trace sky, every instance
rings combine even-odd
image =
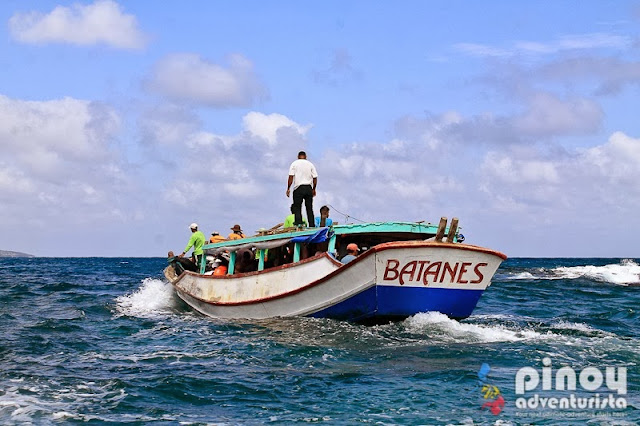
[[[165,256],[168,250],[181,252],[190,237],[189,224],[196,221],[206,236],[216,230],[225,236],[237,222],[247,234],[282,223],[292,201],[285,194],[289,165],[303,149],[319,171],[315,208],[329,204],[332,218],[341,224],[362,221],[422,221],[437,223],[442,216],[459,219],[467,243],[488,247],[512,257],[640,257],[640,1],[410,1],[115,1],[3,0],[0,4],[0,224],[0,248],[43,256]]]

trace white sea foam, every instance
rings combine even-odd
[[[427,332],[430,338],[442,339],[446,341],[467,342],[486,342],[519,341],[527,340],[542,339],[554,336],[553,333],[548,332],[544,334],[531,330],[512,330],[500,325],[480,325],[468,323],[462,323],[451,319],[445,315],[437,312],[430,312],[426,313],[419,313],[405,320],[405,324],[410,331],[417,332]]]
[[[474,314],[473,319],[500,320],[522,320],[533,319],[533,317],[529,317],[521,315],[509,314]]]
[[[551,324],[552,327],[562,329],[576,330],[579,331],[590,332],[597,331],[589,325],[582,323],[574,323],[561,320]]]
[[[553,268],[552,272],[556,275],[562,278],[573,279],[583,277],[589,278],[597,281],[621,285],[637,284],[640,283],[640,265],[630,259],[626,259],[617,264],[612,264],[601,266],[588,265],[584,266],[564,267]]]
[[[529,272],[520,272],[522,273],[515,274],[511,276],[509,276],[509,279],[515,280],[528,279],[532,279],[536,278],[534,275]]]
[[[587,324],[583,323],[577,323],[561,320],[551,324],[551,327],[556,329],[576,331],[580,332],[592,337],[605,338],[616,337],[617,334],[595,328]]]
[[[59,411],[61,412],[56,412],[52,414],[52,418],[55,420],[62,420],[76,417],[77,416],[73,414],[65,411]]]
[[[10,386],[2,390],[5,392],[0,397],[0,418],[10,418],[13,422],[24,423],[31,423],[36,415],[48,412],[53,407],[58,408],[62,408],[64,404],[60,402],[46,402],[39,399],[37,395],[30,395],[26,394],[15,387]]]
[[[548,269],[541,268],[534,272],[526,271],[502,276],[503,279],[512,280],[532,280],[530,279],[542,280],[575,279],[583,277],[597,281],[602,282],[620,285],[635,285],[640,284],[640,265],[629,259],[624,259],[620,263],[601,266],[590,265],[566,267],[559,267]]]
[[[117,388],[115,380],[101,386],[91,382],[86,382],[91,388],[85,385],[79,385],[75,387],[58,387],[59,383],[50,382],[35,386],[26,386],[11,381],[0,383],[0,419],[11,419],[11,423],[24,424],[38,424],[49,416],[56,422],[72,419],[88,421],[90,417],[75,411],[82,410],[82,406],[95,406],[95,404],[106,404],[114,407],[127,396],[126,391]]]
[[[120,296],[116,299],[117,307],[118,312],[124,315],[139,317],[145,317],[154,316],[160,313],[169,311],[174,305],[174,293],[171,284],[157,279],[147,278],[142,281],[140,288],[131,294]]]

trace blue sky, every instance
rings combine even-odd
[[[0,3],[0,148],[0,249],[22,251],[44,256],[164,256],[168,250],[181,251],[189,236],[188,224],[196,220],[206,234],[216,230],[224,234],[237,222],[249,233],[281,223],[290,208],[285,193],[288,165],[303,148],[320,173],[316,209],[330,203],[334,220],[345,223],[344,213],[365,221],[424,220],[436,223],[441,216],[459,217],[468,242],[500,250],[511,256],[638,257],[640,184],[640,1],[463,2],[459,1],[344,2],[90,1],[6,1]]]

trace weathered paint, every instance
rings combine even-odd
[[[344,266],[325,253],[303,261],[264,271],[230,276],[206,276],[185,272],[173,283],[179,296],[198,311],[210,316],[228,318],[262,318],[307,315],[350,319],[384,317],[405,317],[420,312],[433,310],[461,318],[469,315],[500,264],[507,256],[495,251],[464,244],[413,241],[380,244]],[[367,297],[373,287],[374,303]],[[383,293],[392,299],[381,299]]]
[[[293,262],[298,262],[300,261],[301,253],[301,243],[294,243],[293,260]]]
[[[260,271],[264,270],[265,254],[265,250],[261,249],[259,250],[258,251],[258,258],[259,262],[258,267],[258,271]]]
[[[233,275],[235,271],[236,252],[234,251],[230,253],[230,257],[228,267],[228,275]]]

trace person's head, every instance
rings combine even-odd
[[[298,154],[298,159],[306,159],[307,157],[306,152],[304,151],[300,151]]]
[[[213,236],[215,236],[219,235],[219,232],[215,231],[210,234]]]
[[[235,224],[232,228],[230,228],[234,233],[238,233],[238,234],[242,233],[242,232],[241,228],[239,224]]]
[[[198,230],[198,226],[197,223],[192,223],[190,226],[190,228],[192,232],[196,232]]]
[[[351,243],[347,245],[347,251],[348,253],[353,255],[357,255],[359,250],[358,246],[354,243]]]
[[[321,217],[329,217],[329,207],[325,205],[321,207],[320,210]]]
[[[174,252],[173,251],[169,251],[168,254],[168,258],[176,257],[174,255]]]

